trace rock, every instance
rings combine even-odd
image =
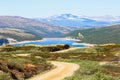
[[[3,45],[5,45],[9,43],[9,41],[5,38],[0,38],[0,46]]]

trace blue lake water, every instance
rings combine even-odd
[[[87,47],[83,44],[79,44],[81,43],[75,44],[74,45],[75,41],[76,40],[40,40],[42,41],[37,41],[27,42],[15,44],[13,45],[18,46],[22,46],[28,44],[42,45],[48,45],[61,44],[67,44],[74,47],[82,47],[80,48],[85,47]]]

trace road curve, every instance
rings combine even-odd
[[[74,63],[61,62],[55,61],[51,61],[52,64],[56,66],[56,68],[52,70],[51,70],[48,72],[44,74],[40,74],[36,75],[33,77],[27,80],[61,80],[65,78],[66,77],[73,75],[74,71],[76,71],[79,67],[79,65]]]

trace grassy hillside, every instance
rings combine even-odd
[[[23,30],[11,28],[3,28],[1,29],[0,30],[0,36],[3,36],[8,38],[12,38],[19,41],[26,40],[30,40],[41,39],[41,37],[39,36],[34,35],[36,34],[29,33]]]
[[[120,43],[120,25],[115,25],[113,26],[112,26],[101,28],[88,29],[84,30],[77,30],[70,33],[65,36],[67,36],[75,38],[79,38],[78,35],[80,33],[81,33],[83,37],[82,40],[81,38],[82,42],[91,43],[99,44],[110,43]]]

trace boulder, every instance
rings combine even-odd
[[[9,41],[5,38],[0,38],[0,46],[3,45],[5,45],[9,43]]]

